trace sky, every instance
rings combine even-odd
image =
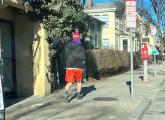
[[[152,7],[151,8],[151,4],[150,0],[143,0],[144,3],[146,8],[150,10],[151,13],[149,14],[151,14],[153,19],[157,21],[157,19],[154,11]],[[93,0],[93,3],[103,3],[117,1],[124,1],[122,0]],[[80,0],[82,1],[84,0]],[[87,0],[85,0],[85,1],[86,1]]]
[[[93,0],[94,3],[102,2],[106,2],[117,1],[121,1],[119,0]]]
[[[119,0],[93,0],[94,3],[99,3],[102,2],[100,3],[106,2],[117,1],[121,1]],[[83,0],[81,0],[81,1],[82,1]]]

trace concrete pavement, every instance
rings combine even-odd
[[[142,120],[165,120],[165,85],[163,85],[158,91],[158,92],[154,98],[154,100],[152,102],[151,106],[147,111],[144,116]]]
[[[154,77],[154,65],[149,65],[149,83],[142,83],[138,76],[143,76],[143,68],[140,68],[134,71],[134,89],[135,99],[136,100],[132,101],[129,91],[129,87],[126,85],[126,81],[130,81],[130,71],[117,75],[113,76],[94,82],[88,82],[84,84],[83,83],[84,99],[82,100],[76,100],[75,98],[70,101],[70,103],[64,103],[63,98],[63,90],[57,91],[49,96],[43,97],[39,97],[33,96],[10,107],[6,108],[6,119],[9,120],[67,120],[111,120],[109,119],[115,120],[119,120],[138,119],[138,115],[134,116],[138,113],[141,118],[143,114],[141,111],[145,109],[145,105],[142,104],[145,99],[151,100],[158,91],[160,86],[164,83],[165,77],[165,70],[164,70],[165,63],[157,66],[157,77]],[[72,88],[72,93],[71,91],[69,95],[74,96],[75,90],[75,84]],[[144,105],[144,109],[138,110],[140,105]]]

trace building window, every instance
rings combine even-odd
[[[99,20],[101,20],[101,16],[99,15],[94,15],[95,18]]]
[[[130,32],[130,28],[126,28],[126,32]]]
[[[128,51],[128,41],[129,40],[125,39],[123,41],[123,51]]]
[[[108,28],[109,26],[109,16],[107,15],[102,15],[102,20],[105,24],[104,23],[104,28]]]
[[[109,39],[108,38],[104,38],[102,43],[103,47],[104,48],[109,49]]]

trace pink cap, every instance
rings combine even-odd
[[[73,40],[80,40],[80,33],[78,32],[74,32],[72,38],[73,36]]]

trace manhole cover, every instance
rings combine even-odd
[[[161,114],[165,114],[165,111],[161,112],[159,113]]]
[[[165,101],[165,98],[157,98],[158,101]]]
[[[98,97],[93,99],[96,101],[117,101],[118,99],[117,98],[107,97]]]
[[[161,92],[165,92],[165,90],[163,89],[161,90],[159,91]]]

